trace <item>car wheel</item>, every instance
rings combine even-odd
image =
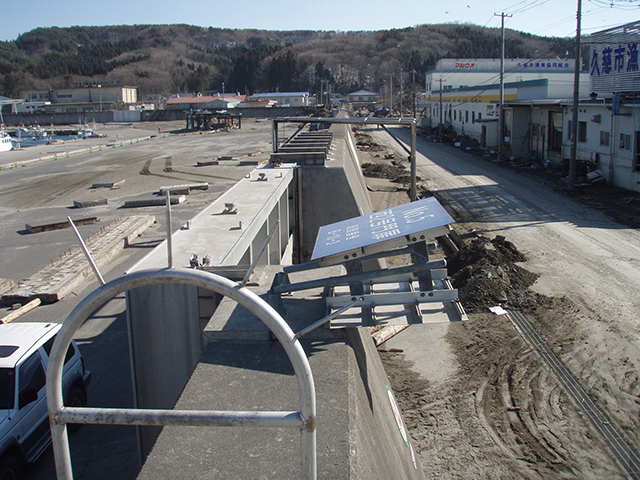
[[[86,406],[87,402],[87,398],[85,393],[83,389],[77,386],[72,386],[69,391],[67,397],[65,404],[65,406],[72,407],[82,407]],[[67,427],[70,432],[74,432],[80,429],[81,424],[68,424]]]
[[[0,480],[18,480],[22,478],[22,473],[21,466],[17,459],[10,455],[4,455],[0,460]]]

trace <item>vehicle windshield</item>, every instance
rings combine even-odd
[[[0,368],[0,409],[13,409],[15,393],[15,373],[13,368]]]

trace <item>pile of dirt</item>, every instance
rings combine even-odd
[[[539,276],[516,264],[526,260],[525,256],[517,250],[516,246],[499,235],[491,241],[485,237],[479,236],[463,246],[455,255],[448,259],[448,272],[454,287],[458,289],[459,298],[465,308],[471,313],[486,312],[488,308],[498,305],[520,309],[537,304],[536,296],[527,290]]]
[[[399,183],[403,183],[402,179],[409,176],[404,167],[394,164],[378,162],[368,162],[361,165],[364,176],[374,178],[384,178]]]
[[[379,152],[385,150],[383,146],[379,144],[369,135],[356,130],[355,134],[356,144],[357,148],[362,151]]]

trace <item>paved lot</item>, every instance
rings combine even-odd
[[[209,182],[209,190],[189,195],[186,202],[172,208],[173,230],[177,229],[255,167],[233,160],[221,161],[219,165],[196,167],[198,160],[262,151],[255,159],[266,159],[270,150],[270,122],[245,121],[241,130],[211,134],[164,135],[130,144],[125,140],[157,134],[157,124],[100,128],[97,133],[106,133],[110,137],[78,141],[63,145],[34,147],[20,151],[0,154],[0,165],[23,162],[21,167],[0,170],[0,277],[18,281],[39,271],[78,243],[71,228],[28,235],[24,225],[61,221],[68,217],[99,216],[101,223],[78,227],[84,238],[120,215],[143,214],[155,215],[158,222],[100,271],[106,281],[116,278],[166,237],[165,207],[123,208],[125,200],[153,197],[161,186]],[[132,401],[123,295],[108,303],[83,325],[77,337],[88,367],[93,373],[88,402],[93,406],[131,406]],[[104,427],[87,425],[73,436],[71,442],[75,479],[118,479],[135,478],[138,463],[133,429],[128,427]],[[49,321],[62,322],[83,297],[99,285],[94,279],[89,279],[61,302],[40,307],[21,317],[19,321]],[[50,449],[27,473],[28,479],[49,480],[56,476]],[[94,148],[92,152],[58,156],[58,160],[27,162],[32,159],[86,145],[96,146],[115,139],[124,141],[122,146]],[[73,200],[88,200],[98,198],[108,198],[108,204],[84,209],[73,209]],[[125,178],[119,189],[91,188],[93,184],[118,181]],[[174,252],[174,263],[187,266],[190,252]],[[163,133],[184,128],[183,121],[161,125]],[[0,318],[10,309],[1,307]]]

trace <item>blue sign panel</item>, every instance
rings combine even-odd
[[[421,200],[328,225],[323,226],[319,230],[311,260],[315,260],[395,239],[416,234],[454,223],[452,218],[434,197],[429,197]]]

